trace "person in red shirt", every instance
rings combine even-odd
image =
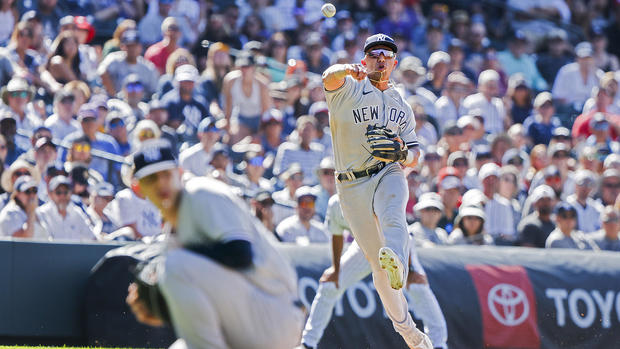
[[[616,140],[620,131],[620,115],[610,114],[606,108],[612,103],[610,92],[606,89],[597,87],[593,93],[595,100],[595,108],[588,112],[580,115],[574,121],[571,133],[575,143],[581,140],[588,138],[592,133],[590,126],[591,121],[597,113],[602,113],[608,121],[611,127],[609,129],[610,135],[613,140]]]
[[[166,17],[162,23],[161,27],[163,38],[162,40],[150,46],[146,51],[144,57],[153,63],[158,70],[160,74],[164,74],[167,60],[171,53],[179,47],[178,44],[181,37],[181,33],[179,25],[176,18],[172,17]]]

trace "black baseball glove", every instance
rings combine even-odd
[[[370,146],[371,154],[377,160],[385,162],[389,162],[404,161],[407,157],[407,148],[403,141],[391,130],[384,126],[374,125],[368,125],[366,132],[367,141]]]
[[[151,313],[156,317],[161,319],[164,323],[171,324],[171,318],[167,304],[159,288],[158,283],[157,269],[162,264],[162,257],[155,257],[155,259],[139,262],[133,271],[139,297]]]

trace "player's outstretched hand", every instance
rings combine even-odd
[[[145,304],[143,300],[140,299],[138,292],[138,286],[134,283],[130,283],[128,290],[128,294],[126,298],[126,302],[135,316],[138,321],[145,324],[156,327],[160,327],[164,325],[163,321],[151,313],[148,308]]]
[[[324,283],[328,282],[332,282],[335,284],[336,288],[339,288],[338,282],[339,276],[339,272],[335,270],[333,266],[325,270],[319,281]]]
[[[366,78],[367,74],[366,68],[363,65],[359,64],[349,64],[347,68],[347,73],[355,79],[359,81],[360,81]]]

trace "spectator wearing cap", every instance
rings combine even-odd
[[[10,197],[10,201],[0,211],[0,235],[8,237],[13,237],[32,238],[34,234],[36,216],[35,211],[39,204],[37,196],[37,181],[28,175],[24,175],[17,178],[12,185],[13,189]]]
[[[549,31],[545,37],[543,46],[547,50],[537,55],[536,65],[541,74],[548,84],[550,86],[552,86],[559,70],[563,66],[572,62],[572,58],[569,52],[569,45],[567,45],[567,33],[562,29],[556,28]]]
[[[551,232],[545,243],[545,248],[566,248],[584,250],[600,250],[594,241],[593,241],[582,232],[576,230],[577,224],[577,212],[573,206],[565,202],[560,202],[555,208],[555,213],[556,229]]]
[[[610,124],[603,113],[596,113],[590,121],[591,135],[586,139],[585,144],[590,146],[594,146],[605,154],[616,153],[620,153],[620,145],[617,141],[613,141],[610,134]]]
[[[265,156],[275,157],[278,147],[285,141],[285,137],[282,134],[283,127],[282,123],[283,117],[281,110],[272,108],[263,113],[261,120],[261,124],[259,138],[260,143],[264,151]]]
[[[170,143],[172,152],[175,157],[178,157],[177,137],[176,130],[167,124],[169,115],[165,105],[161,101],[157,99],[152,99],[148,106],[148,112],[145,116],[145,120],[149,120],[154,122],[157,127],[161,130],[161,137],[165,139]]]
[[[507,112],[513,124],[522,124],[527,117],[532,113],[532,91],[523,74],[519,73],[512,74],[508,81],[508,87],[504,98],[507,108]]]
[[[456,123],[459,128],[463,131],[463,136],[464,142],[467,148],[472,149],[477,145],[484,144],[488,144],[484,138],[485,132],[483,128],[481,123],[477,119],[470,115],[464,115],[458,119]]]
[[[34,151],[33,157],[34,159],[36,171],[39,173],[45,173],[48,167],[56,162],[57,158],[57,147],[47,135],[38,139],[33,147]],[[47,190],[45,183],[42,178],[39,184],[39,198],[43,201],[47,201]]]
[[[90,143],[90,148],[106,152],[110,154],[117,155],[121,155],[118,144],[114,138],[97,130],[97,112],[88,104],[84,104],[81,108],[78,114],[78,123],[79,121],[82,129],[67,136],[63,139],[63,144],[72,144],[73,141],[81,137],[86,137]],[[93,157],[89,165],[93,169],[97,171],[106,181],[113,183],[118,183],[118,176],[117,172],[121,169],[119,165],[112,163],[105,159],[97,157]]]
[[[413,235],[416,246],[425,247],[429,247],[437,245],[443,245],[447,244],[448,238],[446,231],[438,226],[439,221],[441,218],[444,207],[442,203],[439,194],[432,192],[421,194],[418,202],[414,207],[414,211],[420,220],[408,226],[409,233]]]
[[[559,143],[564,143],[567,147],[571,147],[572,149],[572,139],[571,134],[569,129],[565,127],[558,127],[554,129],[553,128],[550,144]]]
[[[399,76],[400,83],[398,87],[402,88],[405,96],[411,96],[409,95],[419,94],[417,91],[420,86],[426,81],[426,70],[420,59],[414,56],[409,56],[402,59],[396,68]],[[424,89],[427,94],[431,92]]]
[[[602,250],[620,252],[620,241],[619,237],[620,227],[620,212],[612,206],[606,206],[601,215],[600,220],[602,227],[600,230],[589,235],[589,236],[598,246]]]
[[[147,236],[151,237],[161,234],[162,220],[161,214],[157,207],[142,195],[138,190],[138,181],[130,173],[130,169],[123,174],[123,182],[127,187],[117,193],[104,209],[103,212],[112,222],[117,229],[108,237],[114,239],[124,239],[139,240]]]
[[[171,52],[165,63],[164,71],[158,80],[157,95],[162,96],[174,88],[174,75],[178,67],[188,64],[196,66],[196,61],[190,51],[184,48],[180,47]],[[202,81],[198,83],[197,89],[200,90],[200,94],[207,98],[207,94],[210,102],[213,100],[212,90],[207,92],[202,91]],[[213,86],[206,86],[207,89]]]
[[[49,139],[53,138],[50,130],[44,126],[37,126],[30,137],[30,144],[31,148],[26,152],[19,155],[18,159],[22,159],[32,164],[35,164],[35,146],[38,140],[44,137]],[[45,168],[41,168],[40,171],[41,172]]]
[[[182,35],[178,21],[175,17],[166,17],[161,24],[161,31],[163,38],[162,40],[153,44],[145,52],[144,57],[146,60],[151,61],[158,70],[160,74],[164,74],[166,69],[166,62],[171,53],[178,48]]]
[[[591,96],[585,103],[583,107],[582,114],[585,114],[595,109],[598,111],[605,112],[616,115],[620,114],[620,105],[618,101],[620,96],[618,93],[619,84],[614,72],[605,72],[601,78],[598,87],[592,90]]]
[[[567,197],[566,202],[574,206],[577,213],[577,229],[585,233],[590,233],[600,229],[600,216],[603,210],[603,206],[597,201],[592,198],[591,195],[595,188],[596,184],[596,175],[590,171],[581,169],[575,173],[575,193]]]
[[[335,180],[335,168],[333,156],[329,156],[322,159],[316,171],[319,184],[315,185],[313,189],[317,197],[316,202],[316,213],[322,222],[324,220],[328,205],[329,199],[336,193]]]
[[[295,198],[295,191],[303,185],[303,179],[304,175],[300,165],[297,163],[292,163],[286,171],[282,172],[279,176],[280,181],[284,184],[284,188],[278,191],[274,192],[272,197],[275,202],[274,211],[274,223],[276,226],[284,219],[294,214],[294,209],[296,205]]]
[[[604,171],[601,177],[602,179],[600,191],[599,196],[603,205],[607,206],[610,205],[614,205],[617,199],[620,194],[620,170],[612,168],[609,168]]]
[[[593,57],[595,66],[603,71],[607,72],[611,71],[613,72],[620,69],[620,65],[617,57],[613,54],[607,52],[608,39],[604,31],[604,27],[600,25],[592,25],[590,32],[590,39],[593,50]]]
[[[434,186],[432,182],[437,181],[438,174],[442,167],[443,161],[443,157],[444,153],[443,148],[438,147],[435,145],[428,145],[423,151],[423,156],[421,156],[422,162],[421,160],[422,166],[420,173],[421,179],[426,186],[430,187]]]
[[[485,223],[487,216],[482,208],[475,206],[461,206],[459,209],[457,218],[455,220],[455,230],[448,236],[448,244],[455,245],[493,245],[494,243],[493,237],[485,232]]]
[[[479,179],[482,184],[482,190],[487,199],[484,209],[486,216],[484,227],[485,232],[492,236],[497,244],[506,245],[512,245],[516,240],[516,235],[513,209],[510,201],[499,194],[499,188],[500,170],[499,166],[494,163],[489,163],[482,166],[478,174]]]
[[[592,56],[593,52],[591,44],[587,42],[580,42],[575,48],[575,53],[577,57],[577,62],[567,64],[559,70],[552,89],[552,93],[555,101],[566,107],[572,108],[579,111],[581,110],[585,101],[589,98],[592,88],[597,86],[600,78],[603,73],[594,65],[594,61]]]
[[[37,208],[35,212],[37,218],[35,226],[35,237],[50,240],[67,240],[80,241],[95,240],[95,236],[88,224],[88,218],[83,211],[71,202],[71,181],[66,177],[61,175],[53,178],[49,184],[48,193],[51,200],[43,205]]]
[[[495,134],[503,132],[505,123],[507,119],[506,116],[503,103],[501,99],[497,97],[500,78],[498,73],[493,70],[486,70],[479,74],[478,83],[478,93],[466,97],[463,102],[463,109],[462,113],[466,113],[474,115],[470,112],[474,109],[481,109],[484,122],[485,132]]]
[[[605,106],[611,103],[608,93],[604,90],[597,88],[593,88],[593,92],[596,92],[595,97],[595,107],[587,113],[583,113],[576,118],[572,126],[571,133],[575,142],[581,141],[592,135],[591,122],[595,115],[602,114],[610,123],[610,127],[608,131],[612,139],[616,139],[620,133],[620,115],[616,115],[608,112]]]
[[[213,153],[212,158],[209,164],[212,168],[208,175],[213,178],[217,179],[231,186],[238,187],[242,186],[240,183],[236,182],[235,178],[232,177],[231,160],[229,148],[227,146],[220,144],[216,144],[213,149]]]
[[[549,145],[553,134],[553,130],[561,126],[560,119],[554,116],[555,110],[553,103],[553,98],[551,93],[545,91],[538,94],[534,101],[534,113],[524,121],[524,126],[527,130],[527,134],[531,139],[534,144],[542,144]]]
[[[467,172],[470,167],[469,162],[467,155],[464,151],[455,151],[449,155],[447,161],[447,165],[456,168],[456,174],[461,181],[465,177]]]
[[[111,111],[106,117],[105,127],[106,133],[113,137],[117,144],[119,149],[120,155],[125,156],[129,155],[131,148],[129,141],[126,124],[121,114],[116,111]]]
[[[316,118],[306,115],[297,119],[297,129],[298,138],[295,142],[291,141],[281,144],[276,155],[274,165],[274,174],[279,174],[293,163],[299,163],[304,173],[304,185],[315,185],[318,180],[316,176],[315,171],[324,156],[324,147],[314,141],[316,138]]]
[[[609,154],[604,160],[603,164],[603,168],[604,170],[611,169],[620,170],[620,154]]]
[[[526,191],[520,188],[520,183],[521,183],[519,170],[514,165],[505,165],[500,168],[498,194],[509,202],[513,215],[513,221],[515,232],[522,215],[521,210],[521,205],[525,199]]]
[[[444,125],[449,121],[457,121],[460,115],[459,112],[462,100],[468,95],[470,83],[469,79],[461,71],[454,71],[448,75],[444,91],[442,96],[438,98],[435,104],[436,118],[439,125]]]
[[[313,218],[315,214],[316,195],[311,187],[303,186],[295,191],[296,205],[296,214],[285,219],[276,226],[276,233],[281,242],[290,243],[294,243],[300,245],[307,245],[310,243],[327,243],[329,239],[328,235],[323,225],[317,220]]]
[[[255,63],[253,57],[247,53],[243,53],[235,62],[236,69],[228,73],[224,78],[222,89],[223,97],[225,101],[224,110],[225,117],[229,124],[234,120],[237,124],[237,129],[227,126],[231,135],[231,143],[233,144],[245,137],[256,133],[260,125],[260,118],[271,105],[271,98],[269,95],[268,82],[261,76],[256,71]]]
[[[99,58],[95,46],[89,45],[95,36],[95,29],[85,16],[75,16],[73,18],[75,34],[79,42],[78,52],[80,59],[80,70],[85,78],[86,81],[91,82],[97,78],[97,66],[99,62]]]
[[[453,173],[444,177],[438,182],[438,192],[441,197],[441,200],[444,207],[442,215],[438,223],[438,226],[445,230],[449,235],[455,227],[454,222],[458,212],[458,205],[460,197],[461,181],[456,175],[455,169]]]
[[[322,145],[324,148],[325,155],[333,155],[333,149],[331,135],[329,127],[329,111],[326,102],[322,100],[313,103],[310,107],[308,114],[316,119],[317,123],[317,131],[316,142]],[[322,83],[321,81],[320,85],[321,90],[323,90]]]
[[[1,186],[4,192],[0,196],[0,209],[4,207],[9,201],[14,190],[14,184],[21,176],[29,176],[38,183],[40,174],[32,164],[22,159],[18,159],[12,163],[9,167],[4,170],[0,179]]]
[[[153,64],[141,57],[142,47],[139,40],[139,36],[136,30],[129,29],[124,32],[121,37],[121,51],[113,52],[107,55],[99,65],[97,72],[108,95],[115,96],[122,88],[122,83],[127,76],[133,73],[138,75],[145,88],[145,95],[150,96],[156,89],[159,75]]]
[[[147,104],[143,101],[145,94],[145,87],[137,74],[133,73],[123,78],[122,89],[116,97],[106,101],[101,101],[101,105],[112,110],[117,110],[122,113],[127,124],[134,126],[138,121],[142,120],[147,112]],[[91,99],[91,105],[93,102]]]
[[[421,86],[434,94],[435,104],[437,98],[441,97],[445,84],[446,76],[448,75],[450,67],[450,58],[449,54],[443,51],[435,51],[430,56],[427,63],[428,73],[428,80]]]
[[[234,174],[229,175],[233,180],[243,191],[244,196],[249,197],[254,197],[258,192],[267,191],[271,192],[273,189],[272,183],[267,179],[263,177],[265,170],[265,157],[261,155],[261,151],[260,147],[255,147],[255,149],[250,148],[244,155],[244,160],[240,163],[238,167],[242,172],[240,175]]]
[[[198,69],[190,64],[186,64],[179,67],[175,70],[175,87],[160,98],[162,102],[168,108],[169,121],[177,120],[184,124],[187,130],[186,137],[189,137],[189,142],[193,141],[192,137],[200,122],[206,117],[210,115],[207,106],[207,102],[197,91],[196,84],[199,79]]]
[[[253,214],[263,225],[267,230],[273,233],[277,237],[275,234],[275,229],[276,227],[273,220],[274,217],[273,206],[275,203],[272,197],[270,192],[266,191],[262,191],[257,193],[251,201],[251,209]]]
[[[27,133],[31,132],[42,123],[39,117],[28,105],[32,100],[34,93],[33,89],[25,79],[18,77],[14,77],[9,82],[1,91],[1,97],[6,107],[5,111],[11,115],[15,119],[17,130]],[[15,139],[23,149],[29,149],[28,138],[19,137]]]
[[[598,174],[602,173],[603,169],[603,164],[599,157],[597,148],[592,146],[584,146],[581,150],[578,156],[578,166],[586,170],[592,171],[593,173]]]
[[[535,91],[540,91],[548,89],[548,84],[541,75],[536,66],[534,58],[526,52],[528,51],[529,40],[523,31],[517,30],[509,41],[508,50],[500,52],[497,55],[498,60],[506,73],[510,76],[517,73],[521,73],[527,85],[532,87]]]
[[[515,148],[511,148],[505,152],[501,162],[502,166],[510,165],[515,167],[519,176],[520,180],[518,184],[519,189],[525,190],[524,195],[527,195],[527,191],[524,184],[522,180],[525,175],[526,177],[527,172],[530,167],[530,163],[529,156],[525,151]]]
[[[467,170],[462,180],[465,189],[481,189],[482,186],[478,177],[478,173],[481,167],[487,163],[492,162],[493,160],[490,147],[484,144],[480,144],[474,146],[469,154],[469,158],[468,159],[470,166]]]
[[[209,117],[203,119],[198,126],[197,135],[200,142],[181,152],[179,156],[179,163],[181,168],[186,172],[190,173],[195,176],[205,176],[211,171],[211,167],[209,164],[212,159],[214,146],[217,144],[221,137],[222,131],[217,127],[215,118]]]
[[[54,138],[63,139],[68,135],[80,129],[80,125],[74,118],[74,113],[75,95],[65,88],[63,88],[55,94],[53,106],[54,113],[45,120],[44,126],[50,129]]]
[[[438,145],[443,147],[446,151],[447,154],[460,150],[463,143],[464,142],[463,131],[457,124],[456,122],[451,121],[443,125],[443,133],[442,137],[438,143]]]
[[[88,215],[91,230],[98,240],[105,240],[107,234],[112,233],[115,229],[114,225],[110,219],[104,214],[104,211],[107,206],[114,198],[114,188],[112,184],[105,182],[101,182],[92,187],[90,198],[90,202],[86,210],[86,214]]]
[[[556,228],[554,220],[552,218],[553,208],[555,204],[556,196],[554,190],[550,187],[546,185],[541,185],[532,192],[531,200],[535,209],[531,214],[524,216],[519,223],[517,229],[519,236],[519,244],[522,246],[544,248],[546,240],[551,232]]]

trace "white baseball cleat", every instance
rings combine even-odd
[[[404,268],[402,263],[400,259],[392,249],[387,247],[382,247],[379,251],[379,260],[381,268],[387,272],[391,287],[396,290],[400,290],[403,286],[404,280]]]

